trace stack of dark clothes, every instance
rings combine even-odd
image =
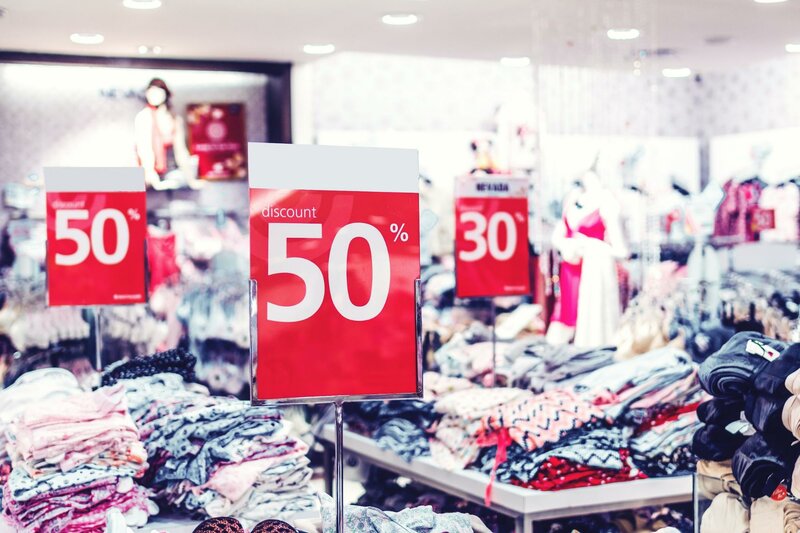
[[[375,401],[351,403],[345,405],[345,420],[350,430],[374,438],[382,449],[393,451],[407,462],[416,457],[430,455],[427,431],[441,415],[435,412],[433,403],[417,400],[406,401]]]
[[[800,345],[789,346],[759,333],[743,332],[735,335],[716,353],[709,357],[701,366],[699,375],[702,387],[715,398],[698,407],[698,416],[705,424],[693,437],[693,450],[699,458],[714,461],[732,460],[733,473],[745,496],[753,499],[771,495],[782,485],[788,488],[800,451],[800,447],[791,445],[795,438],[782,420],[784,408],[791,401],[792,393],[787,386],[787,378],[800,368]]]
[[[121,361],[108,366],[102,374],[102,386],[110,386],[116,384],[118,380],[132,379],[164,373],[168,373],[180,375],[186,383],[195,381],[195,373],[196,357],[188,351],[181,349],[173,349],[146,356],[138,356],[126,361]]]

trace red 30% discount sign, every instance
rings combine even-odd
[[[251,277],[256,283],[257,334],[254,400],[326,401],[335,398],[417,395],[419,382],[417,354],[415,282],[419,276],[419,225],[417,157],[414,151],[288,145],[250,144],[250,177]]]
[[[528,180],[524,178],[485,176],[467,176],[457,180],[455,208],[456,223],[455,242],[456,264],[456,293],[458,297],[465,298],[530,294],[528,235]]]
[[[98,305],[120,305],[138,303],[146,301],[145,284],[145,264],[146,204],[143,170],[136,168],[46,168],[45,173],[47,232],[47,264],[48,302],[50,306],[67,305],[83,306]]]

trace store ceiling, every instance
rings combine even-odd
[[[671,49],[675,54],[649,61],[658,68],[687,66],[697,70],[721,70],[785,55],[785,44],[800,41],[800,0],[776,4],[758,4],[751,0],[163,0],[163,7],[148,12],[125,9],[121,0],[0,0],[5,13],[0,20],[0,49],[58,53],[127,56],[136,56],[140,45],[160,46],[167,57],[304,61],[311,58],[301,51],[305,43],[334,43],[339,51],[351,51],[495,60],[503,56],[531,56],[536,63],[631,67],[640,49]],[[381,23],[382,14],[412,12],[422,17],[418,25],[392,28]],[[610,27],[638,27],[642,34],[634,41],[610,41],[605,34]],[[78,45],[69,41],[73,32],[100,32],[106,39],[101,45]],[[709,38],[723,43],[708,44]]]

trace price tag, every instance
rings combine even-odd
[[[767,230],[775,229],[776,225],[775,216],[775,209],[756,208],[753,212],[751,224],[752,224],[752,231],[756,233]]]
[[[251,277],[256,283],[255,307],[257,332],[251,342],[255,367],[252,400],[330,401],[335,398],[417,396],[421,393],[421,368],[418,361],[416,281],[419,277],[419,227],[418,160],[416,151],[250,143],[249,148]]]
[[[141,168],[46,168],[44,173],[46,192],[48,304],[52,306],[124,305],[145,302],[145,260],[146,204],[144,174]]]
[[[486,176],[467,176],[458,180],[456,186],[455,214],[456,294],[461,298],[519,295],[530,294],[528,235],[528,180],[524,178]]]

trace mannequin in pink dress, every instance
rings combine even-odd
[[[559,278],[560,294],[547,335],[548,341],[555,344],[562,344],[574,340],[576,344],[588,346],[610,343],[619,318],[619,295],[615,261],[628,255],[622,234],[618,203],[611,193],[603,187],[596,173],[589,171],[582,176],[579,187],[568,194],[564,206],[562,219],[554,230],[553,243],[562,256]],[[591,263],[592,271],[584,272],[585,263]]]

